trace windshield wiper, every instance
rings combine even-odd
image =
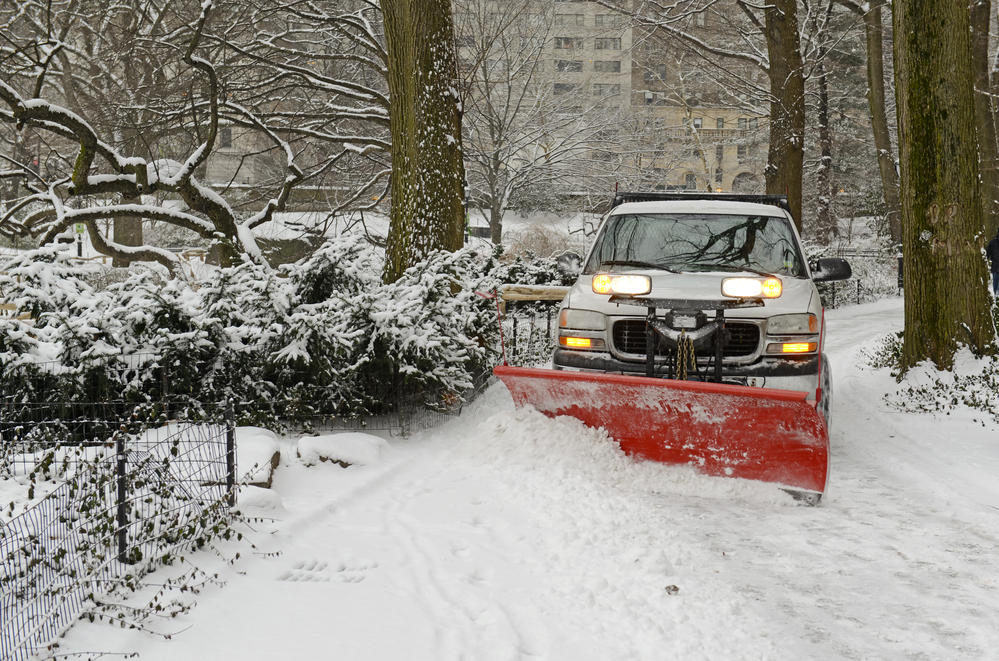
[[[663,270],[672,273],[679,274],[681,272],[664,265],[648,262],[636,260],[611,260],[601,262],[601,265],[616,266],[630,266],[642,268],[648,268],[658,270]]]
[[[731,272],[748,272],[767,277],[776,277],[774,274],[748,267],[729,264],[713,263],[697,263],[696,266],[712,267]]]

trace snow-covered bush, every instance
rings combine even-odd
[[[280,396],[277,386],[267,377],[268,349],[278,340],[291,307],[286,278],[281,278],[272,270],[254,263],[246,262],[234,267],[221,270],[212,281],[203,284],[200,290],[206,322],[217,327],[221,337],[216,367],[204,378],[204,398],[217,400],[230,399],[240,402],[265,403],[259,413],[264,417],[242,416],[240,424],[265,424],[273,416],[269,414],[271,403]]]
[[[571,286],[576,278],[560,271],[557,266],[557,256],[539,257],[530,252],[521,253],[510,260],[503,260],[502,248],[495,251],[492,257],[494,264],[490,271],[492,281],[497,284],[550,285]]]
[[[138,389],[154,399],[200,398],[203,378],[214,367],[223,336],[215,325],[207,322],[201,309],[202,301],[200,295],[180,280],[164,280],[149,270],[135,275],[124,282],[107,288],[112,301],[106,313],[109,323],[119,327],[119,349],[124,356],[137,356],[142,366],[137,385]]]
[[[940,371],[928,363],[921,364],[902,375],[900,371],[903,336],[901,332],[885,336],[870,350],[864,352],[864,357],[873,369],[888,369],[901,385],[899,390],[885,395],[885,402],[896,410],[913,413],[924,412],[949,414],[953,410],[963,407],[978,410],[992,416],[999,422],[999,357],[975,357],[969,349],[963,349],[955,356],[955,368],[951,371]]]
[[[378,389],[386,376],[397,375],[395,386],[404,386],[408,395],[418,393],[435,404],[449,405],[459,393],[472,387],[475,377],[489,368],[495,355],[494,340],[498,333],[494,305],[479,294],[492,280],[482,272],[483,255],[470,248],[453,253],[436,252],[420,263],[408,269],[398,281],[384,288],[386,294],[373,300],[370,315],[373,331],[366,347],[366,354],[369,358],[364,372],[366,385]]]
[[[0,297],[3,303],[16,305],[16,315],[28,314],[39,321],[38,327],[45,325],[43,313],[60,313],[69,314],[75,304],[92,296],[94,291],[86,282],[86,270],[74,264],[63,246],[49,245],[19,254],[3,265],[0,271]]]
[[[8,318],[0,326],[0,363],[3,367],[4,377],[0,383],[0,392],[9,402],[45,402],[47,392],[58,388],[59,378],[52,373],[53,364],[58,358],[58,346],[55,339],[66,319],[73,318],[94,295],[93,289],[84,281],[85,271],[72,263],[65,250],[52,245],[20,254],[6,262],[0,270],[0,302],[13,307]]]
[[[493,255],[472,249],[432,255],[389,286],[381,282],[382,255],[363,240],[347,238],[328,242],[304,263],[273,270],[250,262],[216,272],[210,281],[192,287],[181,280],[166,280],[147,270],[98,292],[89,287],[65,256],[51,250],[25,254],[0,282],[4,299],[33,316],[31,320],[9,320],[0,331],[0,362],[4,395],[13,400],[48,401],[157,401],[184,399],[207,402],[235,398],[241,410],[260,414],[242,421],[259,423],[324,415],[350,417],[390,411],[403,398],[438,407],[456,402],[495,361],[497,329],[494,303],[476,294],[495,288],[497,262]],[[23,379],[32,369],[45,379]],[[509,267],[499,275],[509,277]]]
[[[374,248],[359,238],[328,242],[302,265],[285,269],[289,274],[289,296],[294,305],[284,321],[283,332],[268,352],[272,377],[296,408],[307,407],[309,401],[323,401],[342,413],[365,412],[385,398],[375,396],[359,382],[357,374],[372,357],[364,351],[374,327],[371,313],[377,299],[387,295],[380,278],[382,257]]]

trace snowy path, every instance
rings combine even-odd
[[[901,328],[901,303],[890,301],[831,312],[827,319],[836,390],[831,485],[821,507],[798,507],[781,492],[742,481],[704,478],[681,469],[631,462],[601,435],[569,419],[549,420],[532,411],[515,411],[505,390],[494,387],[449,426],[405,441],[394,439],[379,465],[343,469],[329,464],[306,468],[286,451],[272,491],[254,490],[242,494],[249,514],[276,519],[254,524],[256,551],[229,567],[205,553],[198,559],[228,580],[226,588],[204,590],[195,610],[163,625],[163,631],[185,631],[168,641],[99,625],[77,625],[60,651],[138,651],[144,661],[176,659],[374,659],[420,661],[691,659],[731,660],[780,659],[996,659],[999,648],[999,450],[994,421],[984,427],[971,414],[938,418],[892,413],[880,398],[895,382],[858,366],[858,350],[876,335]]]

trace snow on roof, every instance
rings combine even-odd
[[[776,206],[766,204],[720,200],[701,200],[630,202],[622,204],[611,211],[612,215],[645,213],[697,213],[750,215],[780,217],[786,217],[782,209]]]

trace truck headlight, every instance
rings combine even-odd
[[[793,314],[789,315],[780,315],[772,317],[768,320],[767,327],[767,334],[774,335],[813,334],[819,332],[819,325],[818,318],[813,314]]]
[[[595,311],[566,308],[560,311],[559,318],[559,345],[566,348],[580,350],[604,350],[606,346],[604,335],[607,325],[606,315]]]
[[[596,331],[604,331],[607,327],[607,320],[605,315],[594,311],[566,308],[559,313],[559,328],[564,329],[589,330]]]
[[[722,294],[727,297],[738,298],[778,298],[782,292],[782,281],[774,276],[766,279],[756,278],[727,278],[722,281]]]
[[[651,277],[643,275],[624,275],[598,274],[592,278],[592,290],[598,294],[642,295],[651,292]]]

